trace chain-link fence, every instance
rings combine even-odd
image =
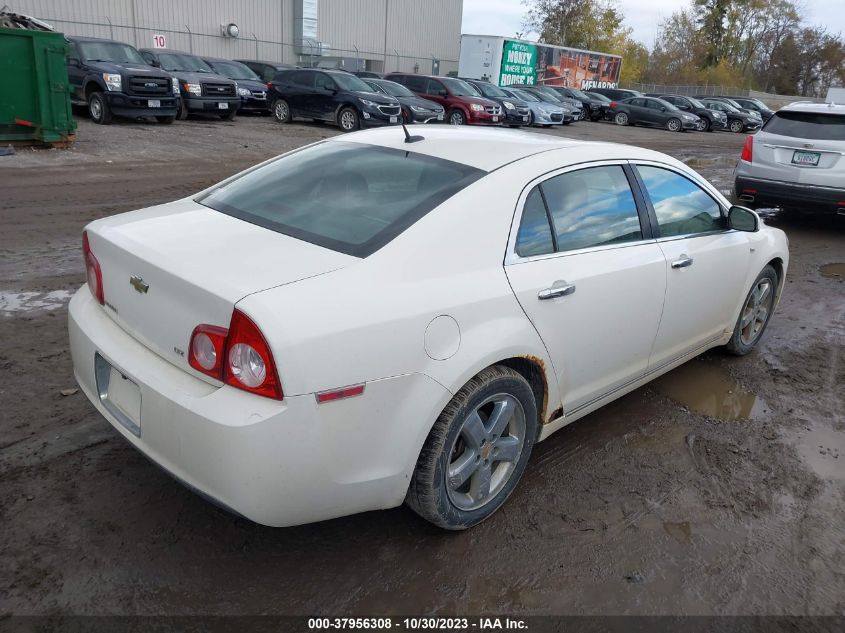
[[[742,96],[748,96],[750,90],[733,86],[711,85],[672,85],[631,82],[623,82],[622,87],[629,89],[637,90],[644,93],[673,94],[688,96],[704,95],[711,96],[725,95]]]
[[[239,38],[193,31],[186,25],[181,28],[154,27],[120,24],[106,18],[106,22],[88,22],[57,19],[47,19],[50,24],[70,35],[106,38],[129,43],[138,48],[154,48],[154,36],[163,36],[168,49],[182,50],[196,55],[234,59],[257,59],[308,67],[337,68],[353,71],[396,72],[410,72],[441,75],[457,72],[458,60],[440,58],[435,52],[414,55],[397,49],[374,51],[354,47],[350,49],[321,47],[306,42],[301,47],[291,43],[261,39],[250,33],[242,33]]]

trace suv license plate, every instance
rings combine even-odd
[[[794,164],[806,166],[818,166],[820,158],[820,152],[795,151],[791,162]]]
[[[153,108],[160,108],[161,106],[161,101],[159,100],[148,100],[148,107]]]
[[[442,114],[438,114],[437,116],[437,120],[439,121],[443,121],[444,119],[444,115]]]
[[[390,123],[397,123],[398,121],[398,117],[396,116],[391,116],[390,119]]]
[[[528,116],[523,116],[522,118],[523,122],[527,122],[528,120]]]
[[[229,104],[227,103],[218,103],[218,109],[223,110],[227,110],[229,106]]]
[[[493,116],[492,119],[493,122],[495,123],[499,121],[499,117],[497,116]]]

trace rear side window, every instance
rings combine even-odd
[[[418,93],[422,93],[425,92],[427,80],[422,77],[410,77],[404,76],[399,78],[399,82],[404,84],[411,90]]]
[[[517,254],[522,257],[528,257],[552,253],[554,249],[552,234],[546,209],[539,186],[537,186],[529,193],[524,206],[523,214],[517,237],[515,249]]]
[[[524,257],[551,252],[555,249],[560,252],[641,240],[643,236],[637,207],[627,178],[621,166],[603,166],[568,172],[549,179],[533,190],[526,200],[515,249],[517,254]],[[548,219],[540,211],[545,212],[544,201],[553,226],[550,231]]]
[[[358,257],[366,257],[385,245],[430,211],[486,173],[470,166],[406,151],[348,142],[326,142],[289,154],[223,185],[196,199],[198,203],[239,219],[321,246]]]
[[[683,176],[667,169],[649,166],[636,166],[655,211],[661,237],[687,235],[721,230],[725,228],[719,204],[699,186]]]
[[[774,114],[764,128],[766,132],[779,135],[799,138],[838,141],[845,141],[845,116],[839,114],[817,113],[789,111],[782,111]]]

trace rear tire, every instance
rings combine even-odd
[[[107,100],[102,92],[92,92],[88,98],[88,111],[92,121],[97,124],[106,125],[112,123],[112,114]]]
[[[538,416],[534,394],[530,385],[524,377],[512,369],[502,366],[493,366],[482,371],[461,388],[440,415],[431,430],[420,454],[405,501],[421,517],[445,529],[462,530],[477,524],[489,517],[502,506],[517,484],[523,473],[538,433]]]
[[[627,113],[623,112],[620,112],[615,114],[614,118],[614,122],[618,125],[623,126],[629,125],[630,121]]]
[[[733,119],[729,121],[728,127],[731,132],[736,133],[741,133],[744,128],[743,122],[737,119]]]
[[[272,104],[271,112],[276,120],[281,123],[289,123],[292,117],[291,114],[290,107],[287,101],[283,99],[278,99]]]
[[[778,276],[773,267],[766,265],[753,284],[748,294],[741,310],[731,338],[725,347],[730,353],[739,356],[745,355],[752,351],[761,338],[774,310],[775,298],[778,287]]]
[[[683,130],[683,128],[681,120],[677,118],[670,118],[666,123],[666,129],[672,132],[679,132]]]

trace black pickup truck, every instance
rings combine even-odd
[[[241,104],[241,98],[238,94],[238,85],[235,81],[214,72],[212,68],[198,56],[180,51],[164,49],[145,49],[139,49],[143,59],[152,66],[165,70],[177,78],[181,95],[181,105],[178,115],[181,120],[187,119],[189,113],[199,113],[217,115],[226,120],[233,120]]]
[[[86,105],[91,118],[97,124],[109,124],[114,116],[131,118],[154,117],[161,123],[172,123],[176,117],[179,106],[178,84],[169,73],[149,66],[138,51],[128,44],[105,39],[78,37],[67,37],[70,47],[67,61],[69,81],[72,87],[71,100],[75,105]]]

